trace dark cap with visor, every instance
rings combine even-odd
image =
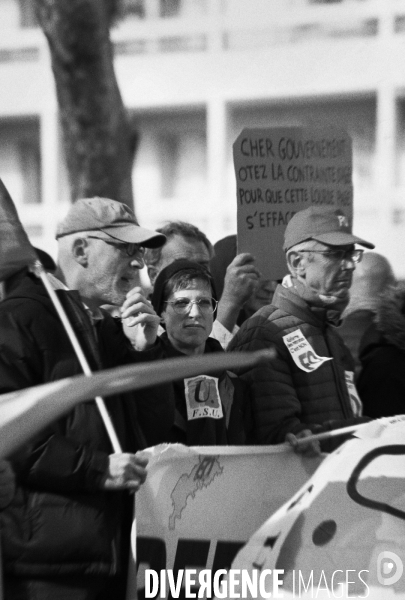
[[[119,241],[127,243],[134,243],[147,248],[157,248],[163,246],[167,238],[162,234],[139,226],[133,213],[129,207],[122,203],[111,199],[99,197],[92,197],[78,200],[73,204],[65,218],[57,227],[56,239],[75,233],[83,231],[101,231]]]
[[[347,217],[340,209],[327,210],[312,206],[295,214],[289,222],[285,231],[283,250],[287,250],[300,243],[309,240],[314,240],[332,246],[340,246],[354,244],[358,244],[370,249],[375,247],[373,244],[352,234],[351,226]]]

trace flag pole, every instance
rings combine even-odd
[[[328,439],[355,432],[360,429],[370,424],[368,423],[362,423],[345,427],[324,432],[318,434],[314,434],[307,437],[297,439],[296,442],[297,446],[303,445],[309,442]]]
[[[86,376],[91,376],[92,372],[72,326],[60,301],[53,287],[42,264],[39,260],[32,265],[32,269],[35,275],[41,279],[51,299],[69,338],[83,371]],[[105,427],[114,451],[114,453],[122,453],[122,449],[112,422],[104,401],[100,395],[95,398],[96,404]]]

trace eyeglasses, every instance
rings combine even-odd
[[[217,307],[218,301],[213,298],[203,297],[205,298],[199,298],[195,300],[191,300],[187,298],[179,298],[173,301],[165,301],[165,304],[171,304],[176,314],[181,315],[187,314],[190,311],[193,304],[196,304],[200,310],[204,314],[213,314]]]
[[[324,250],[326,251],[318,250],[299,250],[299,252],[314,253],[323,254],[327,259],[337,261],[335,262],[340,262],[344,260],[352,262],[356,264],[361,262],[363,255],[364,251],[361,249],[355,249],[349,250],[339,249],[341,250],[335,249],[337,250]]]
[[[132,257],[138,254],[143,256],[145,251],[144,247],[140,246],[135,243],[130,243],[120,242],[94,236],[89,235],[87,238],[96,239],[100,240],[110,245],[117,247],[120,251],[125,252],[127,256]]]

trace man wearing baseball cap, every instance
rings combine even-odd
[[[290,221],[285,232],[284,246],[291,287],[278,286],[271,304],[261,309],[243,325],[231,344],[229,350],[244,351],[276,346],[277,358],[267,364],[239,373],[249,384],[253,406],[255,427],[253,443],[271,444],[284,442],[287,436],[291,441],[291,435],[302,436],[304,431],[316,432],[345,425],[361,417],[361,405],[353,381],[353,359],[335,329],[341,313],[349,301],[349,293],[354,269],[362,257],[363,249],[356,249],[356,244],[368,248],[374,248],[373,244],[353,235],[349,221],[342,211],[312,206],[295,214]]]
[[[1,514],[4,542],[2,546],[5,598],[44,599],[125,599],[125,569],[128,562],[130,513],[133,501],[127,492],[137,490],[145,479],[147,460],[138,450],[156,443],[172,418],[172,411],[162,388],[156,393],[122,394],[107,398],[105,402],[123,451],[114,453],[94,402],[81,403],[73,411],[38,435],[13,463],[18,484],[13,501]],[[144,247],[156,247],[165,242],[164,235],[140,227],[131,211],[123,204],[107,198],[89,198],[76,201],[56,231],[59,248],[57,272],[49,277],[66,311],[92,370],[105,369],[141,360],[141,355],[130,348],[119,323],[99,308],[106,303],[122,307],[122,316],[133,316],[140,331],[139,344],[153,360],[154,346],[159,319],[140,289],[135,287],[137,270],[142,267]],[[40,280],[29,273],[21,272],[8,282],[6,298],[0,303],[0,394],[72,376],[82,372],[67,335]]]

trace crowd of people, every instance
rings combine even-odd
[[[402,412],[402,358],[405,351],[405,292],[397,284],[387,259],[372,251],[373,244],[352,234],[351,225],[341,211],[311,207],[294,214],[285,231],[286,276],[280,282],[263,278],[251,253],[237,253],[236,236],[229,236],[213,246],[202,231],[190,223],[173,222],[154,232],[140,227],[129,207],[108,198],[90,198],[76,201],[57,229],[58,262],[47,264],[48,276],[68,316],[92,370],[173,357],[276,348],[277,358],[247,369],[211,373],[108,398],[105,402],[123,451],[114,452],[94,401],[83,402],[66,416],[46,428],[6,461],[0,463],[0,499],[5,600],[71,600],[124,599],[134,494],[147,478],[147,460],[142,450],[162,442],[191,445],[232,445],[289,443],[297,450],[312,453],[320,451],[311,434]],[[43,283],[26,267],[4,282],[0,311],[0,394],[7,393],[81,373],[81,367]],[[152,289],[141,287],[139,273],[146,264]],[[331,451],[344,437],[322,442],[322,451]]]

